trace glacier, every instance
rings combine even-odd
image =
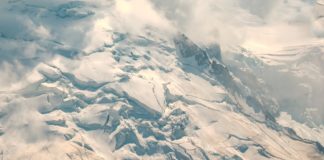
[[[115,1],[111,0],[78,1],[64,0],[46,1],[36,0],[9,0],[0,2],[0,156],[4,160],[34,159],[99,160],[122,159],[180,159],[187,160],[205,159],[234,160],[267,159],[295,160],[299,159],[324,160],[324,101],[322,97],[324,93],[324,47],[319,33],[319,40],[296,45],[288,45],[278,50],[259,53],[249,45],[227,44],[227,41],[204,43],[196,39],[196,35],[182,26],[172,27],[174,21],[178,18],[183,21],[182,16],[172,18],[173,10],[168,11],[165,17],[160,17],[158,13],[169,7],[163,5],[176,3],[181,8],[181,1],[174,2],[154,0]],[[242,8],[263,18],[267,9],[260,11],[252,6],[262,4],[248,0],[244,0]],[[290,2],[293,7],[298,4],[303,3],[320,6],[321,1]],[[316,34],[320,32],[321,18],[316,20]],[[225,9],[229,4],[219,1]],[[142,7],[150,16],[143,15]],[[250,1],[253,5],[246,6]]]

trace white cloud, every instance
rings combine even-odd
[[[152,0],[156,7],[164,12],[167,18],[171,20],[177,29],[187,34],[198,43],[206,44],[215,42],[219,42],[224,47],[234,45],[242,45],[252,50],[261,51],[272,49],[278,47],[278,48],[289,45],[294,45],[302,43],[310,43],[317,40],[323,33],[323,23],[316,21],[315,16],[324,9],[316,9],[316,3],[311,0],[308,1],[298,0],[214,0]]]
[[[153,5],[147,0],[117,0],[115,4],[115,12],[113,13],[117,22],[119,26],[120,27],[129,32],[140,34],[144,31],[146,27],[153,27],[165,32],[172,32],[172,27],[167,19],[155,9]]]
[[[317,41],[324,36],[324,20],[317,18],[324,15],[322,5],[316,5],[315,1],[311,0],[202,0],[102,0],[86,1],[86,9],[95,13],[85,20],[61,19],[56,18],[53,9],[63,3],[69,3],[63,0],[53,1],[30,0],[32,1],[18,1],[9,4],[7,1],[0,1],[0,33],[11,40],[0,39],[0,64],[5,61],[10,63],[17,59],[42,57],[37,60],[41,62],[52,56],[51,46],[46,40],[54,40],[63,44],[68,48],[75,48],[87,51],[93,50],[108,41],[105,34],[108,29],[135,34],[144,34],[147,27],[153,28],[158,30],[165,35],[171,35],[178,31],[186,34],[197,43],[201,44],[220,43],[223,49],[235,45],[241,45],[253,51],[268,51],[286,46]],[[26,8],[26,4],[32,4],[35,8]],[[38,42],[28,42],[29,39],[38,40]],[[31,65],[25,68],[31,68],[35,65]],[[6,71],[2,67],[0,71]]]

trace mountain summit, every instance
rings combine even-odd
[[[237,44],[229,44],[222,34],[227,33],[226,26],[237,21],[224,22],[224,28],[219,31],[219,39],[215,41],[211,38],[202,39],[188,27],[197,22],[188,22],[168,4],[177,4],[178,11],[186,15],[194,14],[185,12],[185,5],[177,1],[119,0],[72,1],[60,0],[46,2],[39,0],[11,0],[0,2],[0,86],[0,158],[4,160],[43,159],[89,160],[132,159],[229,160],[270,159],[293,160],[324,160],[324,112],[322,95],[324,90],[324,47],[321,43],[311,42],[299,45],[287,45],[279,50],[260,53],[250,48],[252,43]],[[226,11],[239,12],[248,17],[257,14],[247,22],[254,27],[261,25],[260,19],[266,19],[267,8],[260,12],[245,5],[233,3],[220,1],[219,5],[223,5],[224,11],[215,20],[228,16]],[[306,1],[295,3],[287,1],[287,5],[297,7],[301,4],[315,5],[315,2]],[[223,7],[210,6],[217,11]],[[251,6],[259,4],[250,0],[243,1],[251,1]],[[209,30],[202,23],[199,27]],[[238,5],[243,8],[233,10]]]

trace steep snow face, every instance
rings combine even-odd
[[[20,0],[5,2],[1,1],[0,12],[7,13],[0,17],[5,23],[0,23],[0,73],[3,78],[0,82],[0,158],[5,159],[99,159],[220,159],[224,160],[257,159],[323,159],[324,155],[323,105],[321,96],[323,92],[323,51],[321,45],[299,46],[273,53],[257,54],[240,47],[235,47],[221,51],[222,46],[214,43],[203,46],[183,34],[174,34],[174,27],[154,10],[154,5],[144,0],[124,1],[65,1],[61,0],[48,2],[36,0],[27,1]],[[141,12],[141,4],[148,4],[143,8],[154,16],[139,17],[134,13]],[[251,13],[258,13],[261,18],[265,13],[248,8]],[[125,25],[124,20],[131,23]],[[258,5],[256,1],[252,4]]]
[[[323,124],[323,106],[322,108],[323,101],[320,95],[323,94],[323,68],[324,70],[323,61],[323,46],[315,44],[313,45],[309,45],[290,47],[276,53],[272,53],[257,55],[260,59],[260,60],[269,65],[263,67],[261,72],[268,73],[261,77],[271,88],[269,91],[277,100],[283,110],[289,112],[297,120],[301,122],[306,122],[312,125],[319,124]]]

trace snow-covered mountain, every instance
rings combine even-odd
[[[174,4],[179,8],[187,6],[180,1],[111,0],[77,1],[8,0],[0,2],[0,113],[0,156],[2,160],[31,159],[101,160],[120,159],[209,159],[232,160],[274,159],[291,160],[324,159],[324,111],[322,94],[324,94],[324,48],[319,37],[316,42],[305,41],[302,45],[287,45],[279,50],[271,50],[261,53],[254,50],[250,42],[240,45],[236,43],[229,45],[227,39],[220,38],[218,43],[207,37],[205,44],[190,27],[186,28],[182,24],[189,26],[198,23],[184,22],[182,13],[172,17],[174,10],[165,4]],[[262,18],[266,16],[265,10],[259,11],[252,7],[262,5],[257,2],[245,0],[242,8]],[[289,1],[289,5],[296,7],[300,3],[320,5],[321,2],[306,1],[293,3]],[[320,22],[316,19],[316,33],[321,33]],[[220,1],[224,8],[232,10],[226,2]],[[260,22],[253,17],[253,25]],[[233,19],[223,25],[235,23]],[[254,4],[247,8],[246,3]],[[165,16],[159,15],[166,10]]]

